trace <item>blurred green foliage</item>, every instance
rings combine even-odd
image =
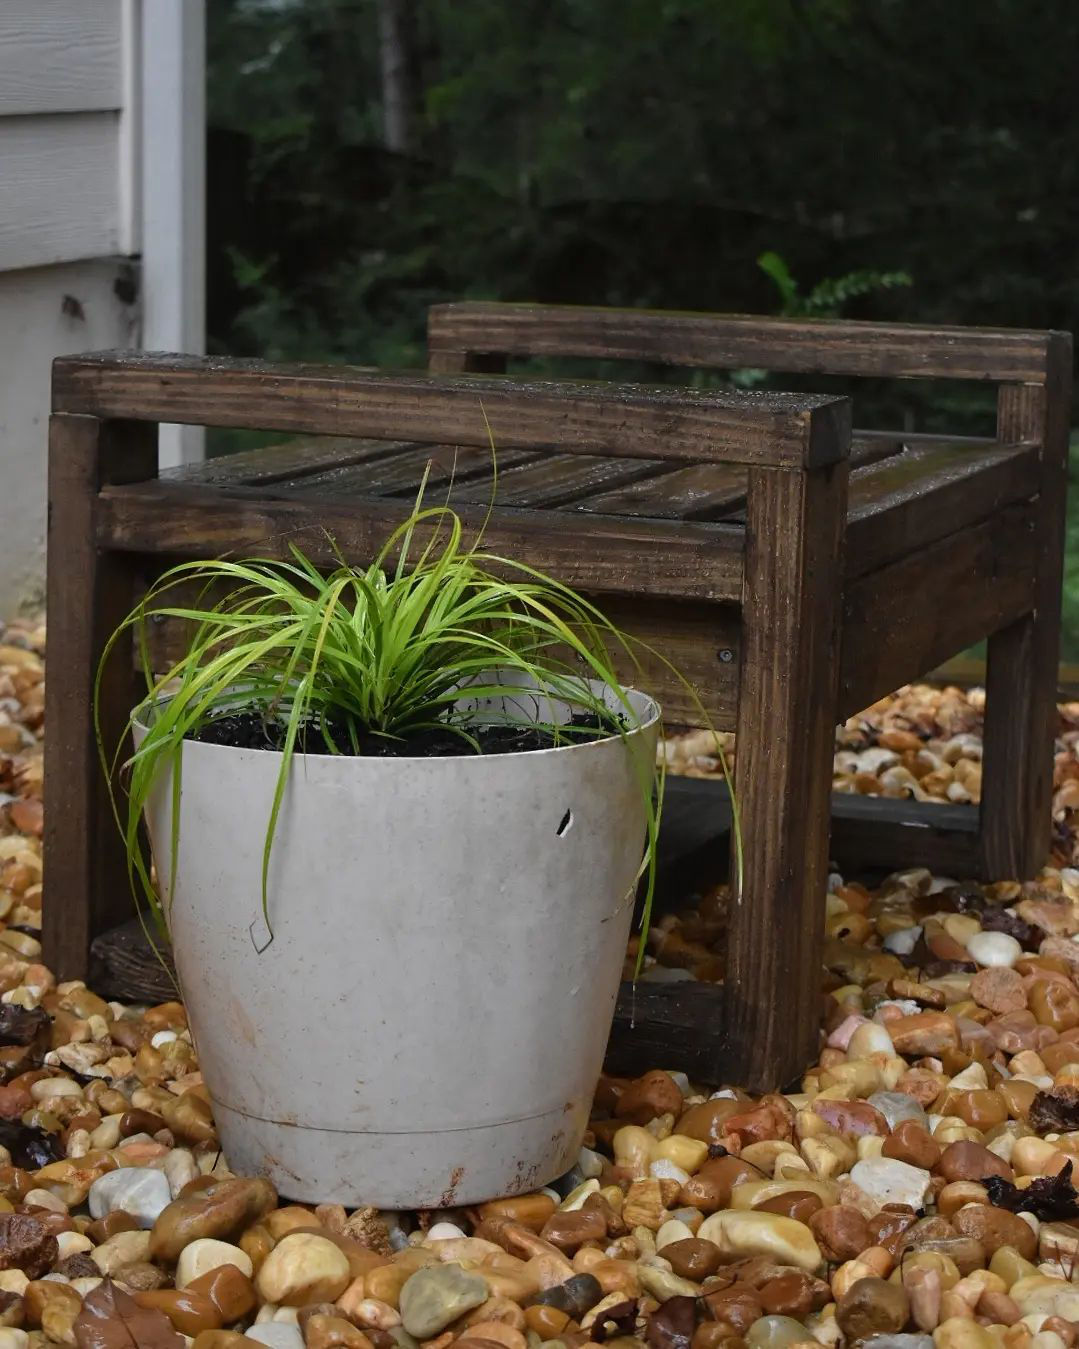
[[[1079,157],[1074,152],[1074,52],[1079,49],[1079,4],[1071,0],[947,0],[426,0],[215,0],[209,5],[210,335],[214,349],[245,354],[397,365],[422,363],[425,309],[433,302],[466,297],[882,318],[1075,329],[1079,324]],[[986,433],[994,425],[992,392],[977,385],[781,378],[783,385],[853,393],[859,424]],[[378,17],[389,2],[413,16],[407,63],[414,74],[412,137],[407,154],[384,150]],[[1070,526],[1065,606],[1067,656],[1079,660],[1079,505]],[[699,372],[696,378],[759,382],[756,372]],[[626,372],[652,378],[686,378],[653,368]]]

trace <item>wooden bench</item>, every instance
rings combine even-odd
[[[173,560],[229,553],[283,555],[293,539],[330,564],[329,534],[349,557],[362,562],[408,510],[424,465],[433,459],[432,492],[454,481],[453,500],[470,525],[482,521],[492,485],[484,410],[499,448],[498,499],[486,541],[598,596],[613,618],[656,645],[690,677],[718,728],[738,731],[737,778],[746,848],[744,893],[731,909],[725,984],[640,985],[619,1004],[635,1028],[614,1041],[615,1066],[664,1065],[769,1089],[791,1080],[816,1052],[834,723],[984,636],[990,638],[983,803],[977,814],[905,809],[870,829],[875,860],[999,876],[1032,874],[1047,854],[1071,345],[1067,335],[469,305],[431,312],[431,376],[110,353],[57,362],[50,443],[49,624],[46,760],[46,956],[62,978],[85,974],[90,940],[129,914],[129,894],[89,722],[92,682],[102,644],[150,576]],[[1000,385],[994,441],[851,434],[847,399],[534,381],[474,373],[527,354],[597,356],[692,365],[991,380]],[[306,438],[156,477],[156,424],[165,421],[286,431]],[[103,684],[104,736],[116,735],[134,697],[130,649],[111,663]],[[643,677],[675,722],[692,719],[692,705],[658,663]]]

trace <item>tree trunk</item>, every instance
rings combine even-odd
[[[385,148],[395,153],[408,153],[413,147],[416,116],[417,80],[417,33],[415,0],[379,0],[380,55]]]

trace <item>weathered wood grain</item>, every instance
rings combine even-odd
[[[632,360],[677,366],[729,368],[750,367],[793,373],[889,377],[934,377],[996,381],[1044,382],[1052,335],[1045,332],[895,324],[826,319],[810,320],[592,307],[468,302],[433,306],[428,315],[428,347],[432,360],[448,353],[457,355],[552,356]]]
[[[256,361],[112,352],[60,358],[54,365],[54,409],[103,417],[483,446],[493,440],[498,449],[547,448],[568,452],[693,462],[712,459],[781,466],[831,463],[849,452],[850,404],[848,399],[804,395],[690,391],[661,387],[514,380],[506,377],[376,372],[353,367],[281,366]]]
[[[984,768],[981,822],[984,865],[992,875],[1032,878],[1049,855],[1053,756],[1056,715],[1055,694],[1059,644],[1072,361],[1071,340],[1058,334],[1051,343],[1046,384],[1004,385],[998,396],[998,436],[1002,439],[1029,439],[1041,446],[1040,489],[1036,519],[1032,522],[1036,546],[1031,561],[1034,583],[1029,611],[990,638],[987,655],[986,710],[984,733]]]
[[[134,604],[135,569],[129,557],[97,549],[98,490],[103,482],[125,482],[151,476],[156,470],[156,427],[133,423],[103,423],[88,417],[60,415],[51,419],[49,451],[47,664],[51,674],[46,686],[45,797],[43,940],[45,958],[60,979],[85,978],[91,937],[131,913],[131,898],[121,841],[112,813],[92,725],[94,679],[106,641]],[[135,696],[131,643],[120,641],[102,677],[100,706],[101,735],[110,754],[118,744]]]
[[[296,481],[324,473],[341,472],[352,467],[370,464],[399,455],[414,448],[411,443],[380,440],[362,440],[348,437],[312,436],[267,445],[165,470],[160,475],[161,481],[179,484],[215,486],[262,486],[287,481]]]
[[[100,502],[98,541],[102,548],[191,559],[223,555],[287,557],[291,543],[299,543],[318,565],[335,566],[332,539],[347,557],[366,564],[374,557],[392,530],[407,518],[412,504],[406,500],[321,501],[314,510],[311,502],[245,489],[207,490],[161,483],[133,488],[106,488]],[[740,599],[744,531],[725,525],[632,521],[598,516],[584,532],[579,514],[506,510],[495,511],[483,535],[486,549],[549,571],[565,582],[585,590],[724,601]],[[484,508],[461,508],[466,540],[474,538],[486,515]]]
[[[1031,502],[1009,506],[990,519],[964,529],[847,584],[843,600],[843,641],[839,705],[840,720],[857,712],[904,683],[921,676],[958,651],[1003,628],[1030,609],[1035,595],[1037,558],[1041,544],[1035,530],[1040,508]]]
[[[1039,454],[1035,446],[1007,447],[991,443],[975,448],[969,444],[923,441],[867,470],[852,472],[847,527],[847,577],[861,576],[932,543],[972,523],[991,516],[1009,504],[1035,496],[1039,486]]]
[[[811,474],[752,470],[749,484],[736,772],[745,854],[745,887],[730,909],[726,1013],[733,1080],[770,1089],[800,1073],[816,1053],[822,940],[821,902],[827,873],[830,789],[839,660],[839,632],[843,540],[848,474],[846,464]]]

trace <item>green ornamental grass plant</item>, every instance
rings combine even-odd
[[[145,733],[125,765],[126,805],[113,796],[114,812],[125,841],[132,890],[165,930],[170,896],[159,897],[140,843],[140,820],[156,780],[171,769],[172,849],[169,876],[176,877],[183,742],[228,712],[255,711],[277,727],[282,762],[262,847],[262,909],[269,929],[267,885],[275,830],[293,760],[313,729],[330,753],[356,753],[370,736],[401,740],[436,728],[459,736],[463,753],[480,750],[473,728],[496,718],[476,715],[461,698],[501,697],[509,681],[562,702],[592,727],[556,722],[538,724],[558,745],[603,733],[625,737],[638,722],[611,655],[621,651],[636,670],[641,645],[623,634],[586,598],[534,568],[481,550],[483,529],[473,544],[465,545],[461,520],[448,505],[424,506],[422,485],[413,513],[389,536],[372,564],[363,570],[345,563],[324,575],[296,545],[289,561],[220,559],[182,563],[164,573],[113,634],[101,659],[94,699],[95,728],[104,771],[112,784],[130,731],[141,725]],[[147,694],[132,713],[120,744],[109,749],[102,741],[98,706],[102,671],[121,633],[135,632]],[[663,774],[650,763],[640,763],[641,789],[648,801],[639,973],[652,906],[657,836],[663,802]],[[193,633],[182,657],[159,677],[153,674],[148,638],[151,617],[182,620]],[[734,810],[737,883],[741,887],[741,840]],[[195,603],[183,603],[180,588],[198,592]]]

